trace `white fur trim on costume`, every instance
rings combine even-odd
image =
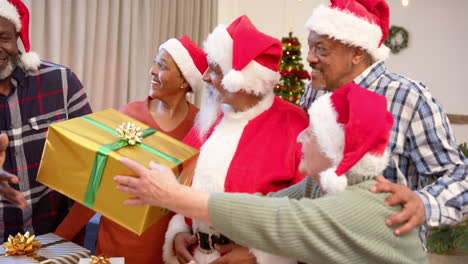
[[[14,24],[17,33],[21,31],[22,24],[21,23],[19,14],[15,6],[8,1],[4,0],[0,0],[0,17],[6,18],[7,19]]]
[[[388,55],[388,51],[385,55],[385,49],[379,50],[379,44],[382,37],[382,32],[379,26],[363,18],[358,17],[346,10],[340,10],[336,8],[331,8],[323,5],[316,8],[306,23],[306,28],[321,35],[326,35],[333,39],[339,40],[346,44],[363,48],[369,52],[375,61],[384,60]]]
[[[296,264],[297,262],[298,261],[289,258],[272,254],[253,248],[249,248],[251,253],[256,257],[256,263],[263,264]]]
[[[163,247],[163,259],[165,263],[170,264],[178,264],[177,258],[173,253],[173,245],[175,236],[179,233],[184,232],[191,232],[191,229],[185,222],[184,216],[179,214],[174,215],[169,223],[168,228],[165,235],[165,239]]]
[[[253,60],[242,69],[239,71],[233,70],[232,66],[233,56],[233,40],[227,31],[225,25],[218,25],[212,33],[208,37],[204,43],[204,47],[205,51],[208,55],[208,62],[210,63],[219,65],[223,71],[224,77],[222,81],[223,88],[231,92],[236,92],[242,89],[249,93],[259,95],[266,94],[272,92],[276,83],[280,80],[280,75],[277,71],[273,71]]]
[[[309,112],[310,119],[313,130],[319,144],[321,150],[327,157],[331,159],[334,167],[338,166],[343,157],[344,143],[344,130],[342,125],[337,123],[337,114],[331,102],[331,92],[322,96],[312,104],[308,112]]]
[[[382,175],[383,170],[388,166],[389,161],[389,157],[388,150],[384,150],[386,151],[380,156],[373,155],[372,153],[366,153],[348,172],[349,176],[354,175],[359,175],[365,177],[373,177],[377,175]]]
[[[21,65],[25,71],[33,71],[37,70],[40,64],[40,60],[39,55],[35,52],[29,52],[21,55]]]
[[[271,107],[274,101],[275,97],[273,93],[264,96],[257,104],[246,110],[241,112],[234,112],[231,107],[229,109],[224,107],[222,108],[225,115],[227,117],[234,119],[244,120],[249,121],[253,119]]]
[[[335,173],[336,167],[333,167],[319,173],[320,179],[320,185],[323,190],[328,193],[336,193],[344,190],[347,186],[347,179],[346,175],[343,175],[339,176]]]
[[[202,75],[196,66],[192,58],[186,48],[176,39],[172,38],[167,41],[160,46],[158,50],[164,49],[168,52],[176,63],[182,73],[182,74],[189,84],[194,92],[198,90],[202,87],[203,82]]]
[[[217,251],[213,251],[212,253],[208,254],[206,254],[200,251],[197,246],[197,248],[194,250],[193,257],[197,264],[208,264],[219,258],[221,256],[219,252]]]

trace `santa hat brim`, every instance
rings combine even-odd
[[[196,66],[194,62],[186,48],[176,39],[172,38],[167,41],[160,46],[158,50],[164,49],[168,52],[176,63],[180,70],[182,74],[189,84],[194,92],[200,89],[203,85],[202,75]]]
[[[366,50],[372,57],[374,61],[385,60],[389,55],[389,50],[383,43],[379,46],[382,37],[382,33],[381,29],[378,25],[371,23],[365,19],[356,16],[345,10],[341,10],[321,5],[314,10],[313,13],[306,23],[306,28],[310,31],[314,31],[321,35],[326,35],[333,39],[339,40],[345,44],[352,46],[360,47]]]
[[[233,54],[233,40],[227,30],[225,25],[218,25],[212,33],[208,37],[204,43],[204,49],[208,56],[208,62],[211,64],[216,64],[220,66],[224,75],[222,82],[224,89],[225,89],[231,92],[236,92],[240,90],[244,90],[249,93],[253,94],[262,95],[273,93],[274,85],[279,81],[280,77],[279,73],[264,66],[253,60],[242,69],[243,70],[238,71],[232,68]]]
[[[15,6],[9,2],[5,0],[0,2],[0,17],[6,18],[8,20],[14,24],[17,33],[21,31],[22,24],[21,23],[19,14]]]

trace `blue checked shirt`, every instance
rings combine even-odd
[[[426,223],[431,226],[450,225],[461,221],[468,210],[468,161],[457,147],[447,116],[442,109],[441,104],[430,94],[428,89],[421,83],[390,72],[384,66],[384,62],[377,62],[362,73],[353,81],[363,87],[387,97],[389,109],[392,113],[395,121],[391,134],[389,149],[393,154],[389,165],[382,175],[390,180],[398,183],[405,184],[419,195],[424,202],[426,213]],[[324,91],[317,91],[308,85],[300,104],[304,109],[308,109],[312,103]],[[426,184],[429,179],[435,179],[434,184]]]
[[[13,188],[22,192],[26,199],[27,205],[25,209],[20,209],[0,196],[0,240],[5,241],[10,234],[14,235],[18,232],[23,233],[27,231],[37,235],[54,231],[57,226],[68,212],[71,201],[66,197],[37,182],[36,178],[49,125],[53,123],[91,113],[85,92],[79,80],[71,70],[65,67],[42,61],[38,71],[25,73],[19,66],[14,70],[11,81],[14,86],[9,95],[0,95],[0,133],[6,133],[9,139],[9,144],[6,150],[6,158],[3,169],[18,176],[20,180],[20,184],[10,184]]]

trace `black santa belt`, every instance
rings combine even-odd
[[[217,244],[221,245],[225,245],[231,243],[231,240],[225,236],[221,234],[218,236],[219,235],[210,234],[202,232],[196,232],[195,235],[197,238],[197,245],[199,246],[199,250],[205,254],[209,254],[215,251],[214,245]]]

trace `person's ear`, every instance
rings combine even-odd
[[[178,86],[182,89],[186,89],[190,87],[190,84],[188,83],[184,77],[182,77],[182,82],[180,86]]]
[[[367,59],[368,55],[367,51],[364,50],[364,49],[357,47],[353,47],[353,52],[352,63],[356,65],[361,63]]]

